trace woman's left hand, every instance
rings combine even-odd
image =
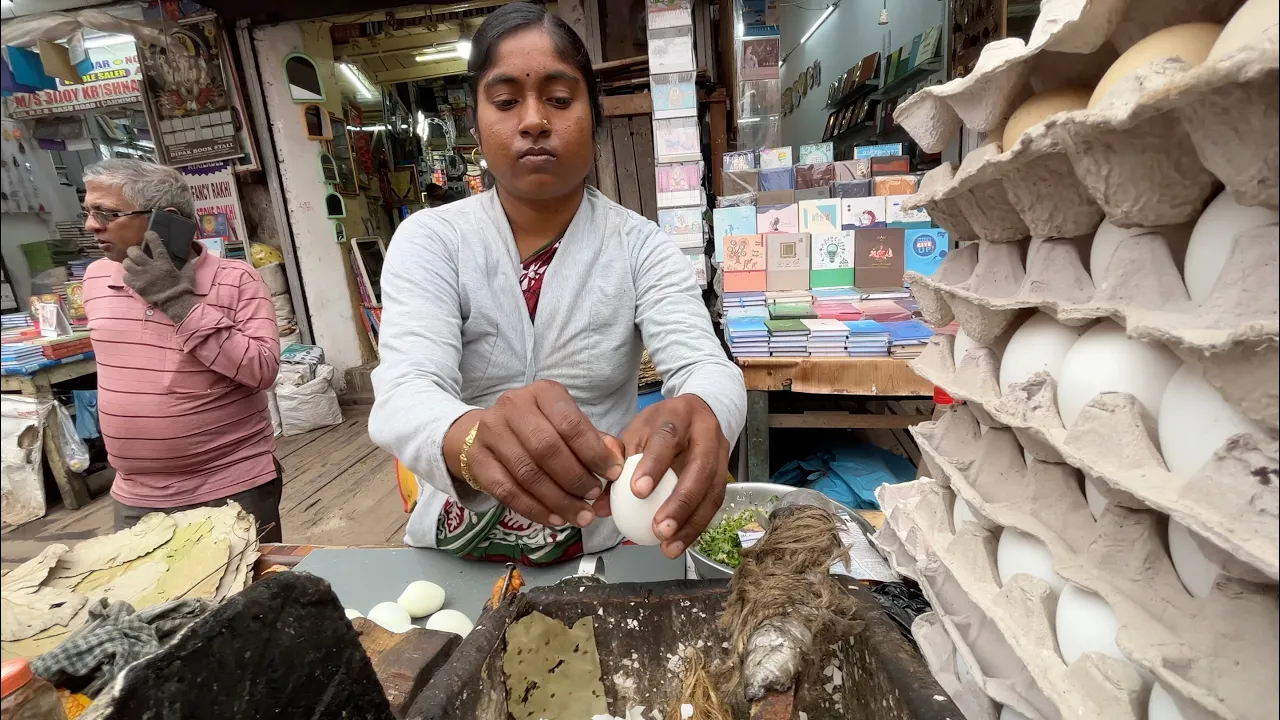
[[[667,557],[675,558],[696,540],[722,505],[724,497],[730,444],[723,434],[718,418],[706,403],[695,395],[689,394],[661,401],[642,410],[619,437],[626,457],[643,453],[643,457],[633,475],[631,485],[633,493],[640,498],[647,497],[654,489],[657,478],[661,478],[669,468],[675,470],[679,479],[674,491],[655,516],[653,528]],[[610,514],[609,493],[603,493],[594,504],[598,516],[605,517]]]

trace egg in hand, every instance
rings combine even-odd
[[[632,492],[631,481],[642,456],[637,454],[626,459],[620,475],[612,484],[610,490],[610,502],[612,517],[620,532],[629,540],[638,545],[658,545],[660,541],[653,531],[654,519],[658,511],[674,491],[678,479],[674,471],[668,469],[647,498],[639,498]]]

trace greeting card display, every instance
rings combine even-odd
[[[927,228],[929,229],[906,230],[904,243],[906,250],[905,270],[919,273],[924,276],[932,276],[950,252],[948,232],[938,228]]]
[[[722,170],[726,172],[733,172],[747,170],[752,170],[757,168],[757,159],[755,150],[732,152],[724,153],[722,157]]]
[[[693,41],[693,31],[691,26],[683,26],[648,30],[649,65],[651,74],[664,74],[696,71],[696,64]]]
[[[730,292],[764,291],[766,287],[766,247],[763,235],[754,234],[750,235],[729,235],[724,240],[724,270],[723,291]]]
[[[838,232],[841,228],[839,200],[825,199],[827,200],[808,200],[798,203],[798,208],[801,232],[818,233],[831,233]]]
[[[658,119],[653,121],[655,158],[658,163],[694,161],[701,159],[701,143],[699,134],[698,119],[694,117],[674,117],[676,118]]]
[[[801,145],[798,154],[798,164],[830,163],[834,161],[834,147],[832,143],[828,142],[809,144]]]
[[[658,210],[658,224],[666,234],[672,238],[681,248],[702,248],[704,244],[703,207],[685,207],[683,208],[666,208]]]
[[[691,0],[647,0],[648,29],[657,29],[692,25],[692,19]]]
[[[653,111],[653,118],[658,119],[681,117],[694,117],[697,113],[697,94],[694,71],[650,76]]]
[[[801,165],[795,165],[795,180],[796,190],[823,187],[835,181],[835,166],[831,161],[811,164]]]
[[[747,80],[779,79],[780,37],[746,38],[742,42],[742,79]]]
[[[702,171],[702,163],[680,163],[668,165],[658,165],[655,170],[657,195],[657,203],[659,207],[678,207],[704,204],[704,193],[701,185]]]
[[[855,273],[858,288],[865,291],[877,289],[902,288],[905,269],[904,249],[905,231],[900,229],[885,229],[858,229],[854,234]]]
[[[837,232],[835,233],[816,233],[811,236],[811,254],[810,287],[814,289],[837,287],[853,287],[855,278],[853,259],[853,250],[854,240],[852,232]]]
[[[885,227],[887,221],[887,206],[885,197],[858,197],[839,199],[841,230],[855,230],[865,228],[874,228]]]
[[[759,167],[764,170],[791,167],[793,163],[792,149],[789,145],[784,147],[764,148],[759,151]]]
[[[809,241],[810,237],[808,233],[773,233],[765,236],[768,250],[766,291],[808,290],[809,285]]]
[[[757,232],[762,233],[794,233],[799,231],[798,207],[794,204],[787,205],[757,206]]]
[[[757,221],[756,208],[752,206],[726,207],[713,209],[713,229],[715,241],[714,259],[718,262],[724,262],[724,249],[725,237],[732,235],[752,235],[757,234]]]

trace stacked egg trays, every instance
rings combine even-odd
[[[1275,718],[1280,711],[1280,604],[1280,503],[1277,440],[1280,236],[1274,213],[1280,202],[1280,43],[1274,23],[1244,46],[1193,67],[1174,59],[1150,65],[1121,80],[1095,108],[1057,113],[1022,133],[1009,149],[993,142],[929,173],[912,201],[960,241],[975,241],[952,253],[933,277],[907,276],[930,324],[959,323],[959,338],[940,334],[913,364],[917,372],[962,402],[938,420],[915,427],[928,477],[878,491],[887,521],[875,540],[901,573],[918,580],[934,608],[912,628],[937,679],[970,720],[1021,715],[1035,719]],[[1037,92],[1064,87],[1091,88],[1120,53],[1153,32],[1180,23],[1229,21],[1239,1],[1045,0],[1031,41],[1004,40],[989,44],[971,75],[916,94],[894,114],[926,151],[941,151],[962,125],[997,138],[1012,110]],[[1029,319],[1077,331],[1113,332],[1164,357],[1160,374],[1138,395],[1106,389],[1068,411],[1057,402],[1059,364],[1007,380],[1000,373],[1003,349]],[[1210,410],[1196,421],[1233,432],[1193,469],[1162,454],[1160,437],[1179,438],[1174,406],[1158,410],[1170,381]],[[1044,556],[1041,572],[1002,574],[999,567],[1006,535],[1011,555],[1015,544]],[[1217,218],[1248,215],[1250,222],[1225,222],[1213,246]],[[1086,620],[1069,616],[1083,607],[1096,611]]]

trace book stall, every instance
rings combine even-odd
[[[909,270],[906,276],[930,326],[959,323],[957,334],[936,334],[911,365],[957,400],[937,420],[913,427],[928,469],[921,479],[877,491],[888,520],[875,538],[900,572],[916,579],[933,607],[911,627],[935,677],[968,720],[1078,717],[1130,719],[1273,717],[1276,713],[1278,547],[1275,478],[1277,411],[1277,93],[1279,13],[1275,1],[1242,2],[1107,2],[1068,6],[1045,2],[1030,41],[1000,40],[967,57],[966,76],[919,92],[896,108],[896,119],[924,150],[940,150],[963,131],[986,139],[960,161],[929,170],[903,207],[924,210],[961,245],[930,275]]]

